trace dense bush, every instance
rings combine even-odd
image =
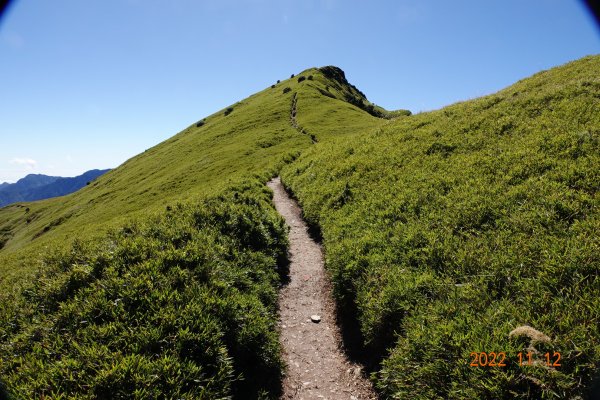
[[[529,78],[495,95],[395,121],[351,141],[344,138],[312,147],[282,172],[283,180],[299,199],[309,223],[321,227],[328,269],[333,277],[335,294],[341,309],[357,318],[366,349],[379,367],[374,377],[383,397],[425,399],[582,398],[588,394],[593,381],[600,373],[600,225],[599,210],[600,160],[600,114],[598,110],[600,57],[590,57]],[[471,367],[470,352],[506,352],[507,367]],[[522,326],[531,326],[549,338],[542,342],[510,333]],[[531,351],[536,362],[531,366],[519,366],[517,354]],[[555,361],[554,351],[562,354],[561,366],[546,366],[545,352]],[[304,122],[308,129],[319,129]]]
[[[252,188],[253,192],[233,190],[195,206],[175,205],[162,215],[129,224],[113,232],[102,240],[93,242],[75,242],[69,251],[48,256],[36,279],[16,294],[3,293],[0,304],[0,373],[10,391],[22,398],[225,398],[229,396],[255,398],[264,395],[276,396],[282,372],[276,326],[277,290],[286,250],[286,236],[283,222],[270,206],[268,193]]]
[[[389,111],[385,113],[383,117],[389,119],[400,117],[409,116],[413,113],[409,110],[400,109],[400,110]]]
[[[234,109],[233,107],[229,107],[224,111],[224,115],[226,116],[230,114]]]
[[[287,87],[286,86],[283,90],[284,95],[285,94],[291,91],[291,88]]]
[[[205,124],[205,120],[203,120],[205,119],[201,120],[196,123],[196,127],[200,127],[204,125]]]
[[[303,81],[306,79],[304,76],[300,76],[297,81],[298,81],[298,83],[302,82]]]

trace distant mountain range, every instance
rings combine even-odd
[[[73,177],[67,177],[49,176],[41,174],[30,174],[19,180],[15,183],[0,183],[0,207],[20,201],[33,201],[65,195],[76,191],[85,186],[89,182],[109,171],[111,169],[99,170],[95,169],[86,172],[79,176]]]

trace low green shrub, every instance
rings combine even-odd
[[[224,115],[226,116],[230,114],[234,109],[233,107],[229,107],[224,111]]]
[[[278,395],[282,367],[276,326],[277,292],[286,251],[286,231],[282,220],[271,207],[268,193],[257,184],[247,186],[252,190],[232,190],[194,206],[178,204],[167,209],[165,213],[123,226],[100,241],[75,242],[69,251],[47,256],[35,280],[17,293],[2,293],[0,313],[0,374],[11,392],[22,398],[225,398],[231,396],[243,398],[274,397]]]
[[[384,113],[383,117],[389,119],[391,119],[401,117],[411,116],[412,112],[409,110],[400,109],[400,110],[389,111],[385,113]]]
[[[286,86],[283,90],[283,94],[285,94],[291,91],[291,88],[287,87]]]

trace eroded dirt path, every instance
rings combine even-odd
[[[296,119],[297,109],[297,93],[294,93],[294,95],[292,99],[292,102],[290,114],[290,120],[291,124],[295,129],[300,130],[302,130],[301,129],[298,124]]]
[[[291,105],[290,114],[290,122],[293,128],[297,130],[300,134],[307,135],[310,137],[313,144],[317,143],[318,141],[315,135],[311,134],[299,125],[296,118],[297,114],[297,103],[298,99],[296,91],[293,96]]]
[[[297,203],[288,196],[279,178],[275,178],[266,184],[274,191],[274,203],[278,211],[285,219],[290,228],[289,236],[290,244],[290,282],[280,290],[279,298],[281,339],[284,352],[284,359],[287,365],[286,376],[283,383],[283,399],[344,399],[351,400],[376,398],[369,382],[364,376],[360,367],[350,362],[341,350],[341,336],[335,321],[335,306],[332,299],[330,282],[324,270],[322,247],[309,236],[307,226],[301,216],[301,211]],[[311,321],[311,315],[319,315],[321,319],[318,324]]]

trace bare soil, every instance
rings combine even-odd
[[[335,303],[332,298],[330,281],[324,269],[322,247],[309,236],[308,228],[301,215],[301,210],[295,201],[288,196],[279,178],[275,178],[266,184],[274,191],[274,203],[277,210],[285,219],[290,228],[289,236],[290,246],[290,281],[281,289],[279,297],[280,321],[280,334],[286,368],[282,399],[345,399],[352,400],[377,398],[361,367],[349,361],[341,347],[341,337],[339,328],[336,323]],[[316,323],[311,321],[311,315],[320,315],[320,322]]]

